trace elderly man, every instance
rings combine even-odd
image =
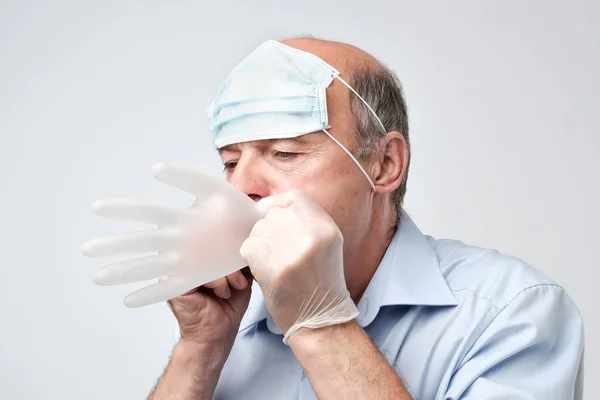
[[[410,153],[406,107],[397,77],[366,52],[346,44],[307,38],[294,38],[279,42],[269,41],[260,46],[229,74],[209,110],[213,140],[221,155],[228,181],[259,203],[265,213],[239,251],[249,267],[169,301],[178,322],[180,337],[162,377],[151,392],[149,399],[528,399],[581,399],[584,339],[581,315],[564,289],[518,259],[451,240],[437,240],[422,234],[401,207],[406,190]]]

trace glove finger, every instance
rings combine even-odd
[[[158,255],[149,256],[123,262],[113,264],[102,267],[95,271],[92,278],[93,282],[100,286],[117,285],[159,278],[162,276],[169,275],[172,270],[178,266],[181,258],[174,254],[166,253],[162,253]]]
[[[107,218],[126,220],[165,226],[171,226],[179,224],[193,215],[189,210],[178,209],[157,204],[127,199],[106,199],[95,202],[92,206],[93,213],[99,216]]]
[[[133,254],[138,253],[172,250],[175,246],[179,235],[174,231],[162,229],[133,232],[114,236],[102,237],[90,240],[83,245],[81,250],[83,255],[89,257],[96,257]]]
[[[172,299],[194,288],[194,286],[190,282],[178,277],[169,277],[168,279],[156,283],[131,293],[125,297],[124,302],[125,306],[132,308],[141,307]]]
[[[219,181],[216,177],[211,176],[198,169],[188,166],[162,162],[158,162],[153,168],[153,175],[160,181],[168,185],[179,189],[201,198],[208,194],[217,191],[219,186],[222,186],[224,182]]]
[[[309,199],[306,194],[300,190],[296,189],[292,189],[285,192],[275,195],[267,197],[261,199],[257,204],[262,212],[266,214],[268,212],[272,209],[278,207],[283,208],[287,208],[293,205],[298,202],[305,202]]]

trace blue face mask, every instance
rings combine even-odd
[[[232,70],[220,87],[216,97],[207,110],[211,139],[218,149],[231,144],[258,140],[291,138],[319,131],[323,131],[347,153],[364,174],[374,191],[375,189],[372,180],[355,157],[328,132],[329,125],[326,100],[326,89],[334,79],[338,79],[361,100],[379,122],[384,132],[385,128],[376,114],[363,98],[340,77],[338,71],[313,54],[296,49],[276,41],[267,41],[256,49]]]

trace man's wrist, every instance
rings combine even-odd
[[[355,319],[349,322],[316,329],[300,329],[289,337],[288,342],[292,351],[303,369],[318,397],[330,399],[343,398],[385,398],[410,399],[410,396],[397,373],[374,345],[365,331]]]
[[[220,371],[225,362],[229,352],[226,348],[225,344],[220,342],[205,344],[197,343],[181,339],[176,345],[172,354],[172,361],[183,366],[191,372],[196,372],[200,374],[209,374],[214,371]]]
[[[189,380],[202,387],[206,390],[212,392],[216,386],[223,367],[229,352],[225,350],[225,345],[220,343],[200,344],[184,340],[180,340],[174,348],[171,359],[172,368],[179,374],[188,376]]]
[[[174,347],[171,358],[163,375],[148,398],[153,400],[172,399],[185,399],[192,398],[202,400],[212,399],[215,390],[224,364],[228,354],[225,343],[200,344],[182,339]]]
[[[323,345],[330,347],[332,343],[338,343],[341,345],[347,342],[348,338],[352,335],[360,332],[362,329],[358,324],[356,320],[352,320],[347,322],[314,329],[308,328],[302,328],[297,331],[289,338],[288,342],[292,351],[310,354],[318,355]]]

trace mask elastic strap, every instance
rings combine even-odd
[[[340,81],[359,98],[363,103],[370,111],[379,123],[382,129],[382,132],[387,133],[387,130],[378,116],[368,103],[344,80],[341,77],[337,76],[335,77]]]
[[[375,186],[371,178],[358,161],[351,153],[351,152],[344,147],[341,143],[330,134],[327,130],[323,129],[324,132],[343,150],[347,153],[347,154],[358,167],[364,175],[368,181],[374,192],[376,190]],[[338,75],[336,78],[340,81],[351,91],[357,96],[370,111],[379,123],[382,129],[382,132],[386,132],[386,129],[382,122],[378,116],[368,103],[355,91],[349,84]]]
[[[359,162],[358,161],[352,154],[349,150],[348,150],[336,139],[325,129],[322,130],[341,148],[341,149],[346,152],[348,156],[349,156],[362,172],[365,176],[374,192],[375,191],[376,191],[375,185],[370,177]]]

